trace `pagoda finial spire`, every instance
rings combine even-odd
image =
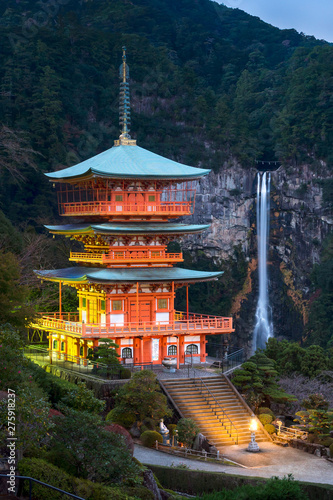
[[[124,45],[122,48],[123,51],[122,60],[123,61],[119,68],[120,86],[119,118],[119,122],[121,131],[121,135],[119,137],[119,141],[115,141],[115,145],[135,145],[137,141],[131,140],[130,133],[129,135],[131,121],[130,110],[130,103],[129,80],[129,70],[128,66],[126,62],[126,48]]]

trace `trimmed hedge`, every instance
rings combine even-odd
[[[115,424],[118,424],[127,429],[130,429],[135,422],[136,418],[133,414],[126,412],[119,411],[119,409],[113,408],[107,415],[105,419],[107,422],[111,422]]]
[[[159,443],[163,443],[163,438],[161,434],[159,432],[155,431],[148,431],[150,430],[143,432],[140,437],[141,440],[144,446],[149,447],[153,447],[157,440]]]
[[[164,488],[176,491],[180,491],[192,495],[198,495],[216,491],[220,491],[224,488],[228,490],[233,490],[243,485],[249,484],[261,487],[267,480],[263,478],[239,476],[234,474],[229,474],[216,472],[212,472],[171,468],[158,465],[149,465],[149,467],[157,477]],[[325,499],[326,500],[333,500],[333,485],[324,485],[302,482],[298,482],[305,494],[311,500]]]
[[[266,407],[260,407],[259,410],[259,414],[268,414],[272,416],[273,417],[272,420],[276,419],[275,418],[275,415],[273,411],[270,408]]]
[[[270,424],[265,424],[264,427],[265,430],[271,435],[277,432],[277,431],[274,425]]]
[[[265,426],[267,424],[272,424],[270,423],[274,420],[273,419],[272,415],[263,413],[258,416],[258,417],[261,423]]]
[[[122,500],[134,500],[136,496],[136,491],[133,491],[133,496],[129,496],[131,488],[126,488],[126,492],[121,488],[113,488],[98,483],[94,483],[90,481],[77,478],[66,473],[66,472],[44,460],[33,458],[23,458],[19,463],[18,467],[20,474],[33,478],[46,483],[70,493],[80,496],[89,500]],[[32,491],[34,499],[43,500],[57,500],[68,499],[69,497],[38,484],[32,482]],[[26,480],[23,493],[28,494],[28,483]],[[148,496],[142,498],[151,498]]]

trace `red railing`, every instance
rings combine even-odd
[[[123,325],[115,324],[108,325],[94,324],[89,324],[61,319],[59,313],[42,313],[42,317],[34,322],[31,326],[42,329],[53,330],[76,333],[86,338],[96,338],[113,336],[144,335],[148,336],[155,335],[194,334],[209,334],[211,330],[215,333],[231,333],[233,330],[231,317],[222,317],[203,315],[198,315],[190,312],[189,319],[185,319],[187,314],[183,312],[176,312],[173,321],[129,323]]]
[[[85,261],[103,263],[103,264],[116,263],[120,264],[129,262],[134,264],[138,262],[151,263],[157,263],[178,262],[183,261],[182,253],[167,253],[164,251],[151,249],[153,250],[114,250],[105,254],[97,253],[79,252],[71,252],[69,261]]]
[[[60,215],[68,216],[79,215],[134,215],[159,216],[164,215],[175,216],[188,215],[192,213],[193,202],[182,201],[162,202],[154,204],[150,203],[136,204],[137,203],[131,204],[119,202],[118,203],[110,202],[97,202],[82,202],[60,203],[59,206],[59,211]]]

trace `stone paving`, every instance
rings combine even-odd
[[[258,453],[250,454],[244,446],[233,446],[225,448],[225,457],[244,465],[236,466],[222,465],[215,463],[194,460],[182,458],[138,445],[135,445],[134,456],[141,462],[148,465],[151,464],[167,466],[182,464],[186,464],[190,469],[217,472],[247,476],[269,478],[273,476],[277,476],[282,477],[291,473],[296,480],[316,483],[333,485],[333,463],[326,460],[290,447],[281,447],[272,443],[260,443],[261,451]]]

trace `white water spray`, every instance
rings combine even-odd
[[[252,350],[255,352],[257,348],[264,348],[269,337],[273,337],[273,326],[271,320],[271,310],[269,305],[268,292],[267,261],[267,252],[269,233],[270,188],[270,173],[265,172],[261,175],[258,171],[257,178],[257,233],[258,255],[259,285],[259,295],[256,312],[256,324],[254,329]]]

